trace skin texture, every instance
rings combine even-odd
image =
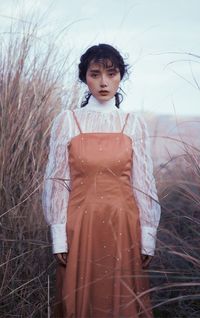
[[[86,82],[89,90],[94,97],[101,103],[104,108],[104,102],[109,100],[114,97],[119,87],[121,79],[119,69],[114,69],[111,62],[107,61],[107,67],[99,63],[95,63],[92,61],[89,66],[86,75]],[[54,254],[57,261],[60,265],[67,266],[67,259],[68,253],[58,253]],[[143,269],[147,268],[152,260],[153,256],[147,255],[141,255],[142,259]],[[102,90],[106,90],[106,92],[101,92]]]

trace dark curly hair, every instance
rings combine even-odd
[[[86,83],[86,76],[87,70],[91,62],[92,61],[96,63],[100,63],[104,65],[104,67],[107,67],[108,61],[111,61],[113,67],[119,69],[121,80],[125,77],[124,76],[128,74],[128,64],[125,64],[124,60],[119,51],[112,46],[108,44],[98,44],[100,45],[95,45],[91,47],[81,56],[79,66],[78,64],[79,70],[79,78],[82,82]],[[115,104],[119,109],[119,106],[123,99],[123,97],[121,93],[117,92],[115,95]],[[85,99],[82,103],[81,106],[82,107],[86,106],[88,102],[91,95],[90,91],[85,95]]]

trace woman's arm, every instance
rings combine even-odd
[[[68,251],[67,237],[66,232],[67,210],[69,194],[70,176],[69,171],[67,146],[69,139],[69,132],[70,130],[68,116],[69,116],[67,111],[63,111],[55,118],[51,129],[50,144],[50,149],[44,178],[42,198],[42,202],[44,215],[47,222],[50,226],[52,241],[52,249],[54,254],[60,253],[64,253]]]
[[[134,119],[135,123],[133,126],[132,138],[133,142],[133,154],[132,177],[132,182],[134,195],[138,205],[140,214],[141,232],[141,239],[142,249],[141,254],[154,256],[157,228],[159,223],[161,210],[159,205],[155,181],[153,173],[153,164],[150,151],[150,140],[146,124],[143,118],[139,116]]]

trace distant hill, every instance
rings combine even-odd
[[[184,153],[187,151],[191,152],[194,146],[200,150],[200,117],[192,117],[181,116],[177,117],[169,115],[158,115],[146,113],[144,116],[147,122],[148,127],[151,140],[151,150],[155,166],[160,165],[165,163],[173,157]]]

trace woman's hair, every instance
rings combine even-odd
[[[107,67],[108,63],[111,62],[113,67],[119,69],[121,80],[125,77],[124,76],[128,74],[128,64],[125,64],[124,60],[119,51],[110,45],[106,44],[98,44],[100,45],[95,45],[91,47],[81,56],[79,66],[78,64],[79,70],[79,78],[82,82],[86,83],[86,74],[89,66],[91,62],[100,63],[104,65],[104,67]],[[123,97],[121,93],[117,92],[115,95],[115,104],[118,109],[120,104],[123,99]],[[91,95],[91,93],[87,92],[85,99],[82,103],[81,106],[82,107],[86,106],[88,102]]]

